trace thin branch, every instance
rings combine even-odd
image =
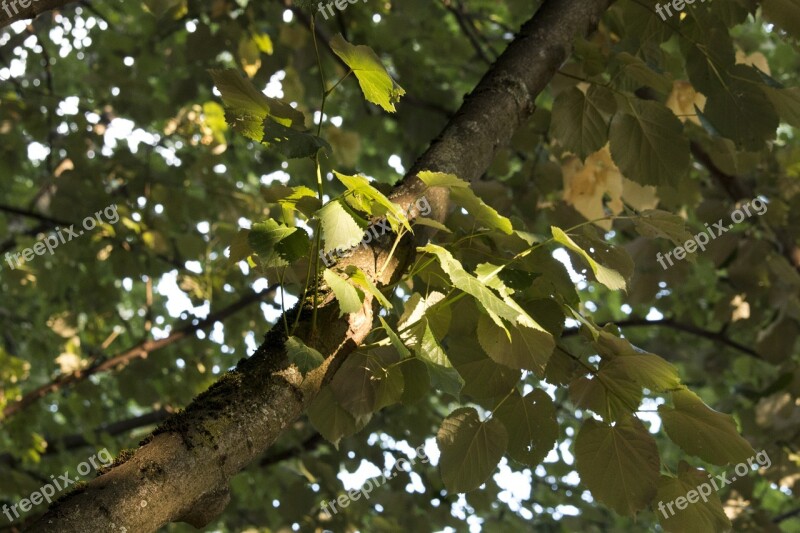
[[[21,216],[47,223],[56,226],[70,226],[69,222],[38,213],[30,210],[2,204],[0,204],[0,212],[3,212]]]
[[[473,32],[473,28],[461,6],[453,5],[452,0],[441,0],[442,4],[449,12],[453,14],[462,32],[471,44],[477,54],[487,65],[491,65],[493,61],[486,53],[477,37]]]
[[[166,420],[169,416],[173,414],[174,410],[168,407],[167,408],[157,409],[139,416],[107,424],[101,425],[93,431],[94,437],[99,437],[103,435],[108,435],[113,437],[137,429],[158,424]],[[48,455],[92,445],[82,433],[77,433],[58,438],[45,438],[48,442],[48,446],[44,454]]]
[[[270,466],[279,463],[303,453],[313,450],[326,441],[320,433],[315,433],[309,437],[297,446],[288,448],[280,452],[263,457],[259,464],[262,467]]]
[[[712,332],[690,324],[681,323],[669,318],[654,320],[649,320],[642,318],[634,318],[622,321],[609,322],[621,328],[630,327],[640,327],[661,326],[688,333],[714,341],[722,343],[750,356],[761,360],[760,355],[754,350],[727,337],[721,332]],[[579,329],[569,329],[564,331],[563,337],[573,336],[578,334]]]
[[[800,507],[799,507],[792,510],[777,516],[773,519],[773,523],[779,523],[785,520],[792,518],[796,516],[800,516]]]
[[[198,331],[212,326],[215,322],[223,320],[252,304],[261,300],[268,294],[274,294],[278,285],[273,285],[259,292],[254,292],[247,295],[238,301],[216,313],[209,314],[206,318],[186,325],[173,331],[167,338],[156,340],[145,340],[126,350],[114,356],[96,361],[88,368],[61,375],[50,382],[26,394],[18,401],[7,406],[3,412],[3,421],[25,409],[43,397],[72,384],[86,380],[90,376],[108,371],[128,364],[133,360],[146,358],[152,353],[175,343]]]

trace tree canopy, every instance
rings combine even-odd
[[[713,0],[709,2],[610,0],[261,1],[243,0],[3,0],[0,11],[0,531],[289,531],[800,531],[800,272],[800,6],[796,0]]]

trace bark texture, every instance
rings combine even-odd
[[[317,323],[326,325],[323,334],[311,332],[311,311],[301,303],[290,315],[301,314],[297,335],[326,356],[326,363],[303,379],[294,367],[289,367],[285,353],[282,320],[270,331],[256,353],[191,403],[184,412],[169,419],[132,456],[52,506],[30,530],[44,532],[126,531],[140,533],[155,531],[168,522],[183,521],[200,528],[218,516],[229,500],[228,485],[230,478],[260,456],[299,416],[344,360],[366,337],[373,325],[373,303],[368,296],[360,312],[338,319],[338,307],[330,294],[318,311]],[[424,169],[452,173],[472,181],[485,172],[498,149],[508,142],[518,125],[532,113],[536,96],[548,84],[561,64],[568,58],[574,37],[587,34],[597,23],[612,0],[547,0],[464,102],[461,108],[392,194],[393,200],[407,209],[421,193],[423,185],[415,174]],[[379,279],[376,272],[388,256],[393,235],[387,235],[368,248],[359,247],[339,263],[357,265],[380,285],[400,278],[415,254],[415,242],[404,241]],[[442,221],[448,207],[447,192],[440,189],[425,193],[434,211],[429,215]]]

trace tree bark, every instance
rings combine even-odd
[[[155,531],[168,522],[183,521],[201,528],[219,515],[229,500],[228,483],[234,475],[260,456],[301,414],[345,358],[366,338],[373,325],[373,301],[368,295],[360,312],[338,319],[338,306],[329,293],[318,310],[317,323],[327,325],[323,335],[312,332],[310,308],[302,302],[290,313],[290,321],[300,312],[297,335],[327,357],[323,365],[303,378],[295,367],[289,367],[284,348],[285,337],[282,320],[268,334],[256,353],[198,397],[181,413],[171,418],[128,459],[51,506],[50,510],[30,529],[39,532],[125,531],[137,533]],[[552,78],[561,64],[569,57],[573,37],[586,35],[597,23],[612,0],[547,0],[476,87],[450,122],[392,194],[393,200],[408,209],[424,188],[416,175],[421,169],[451,173],[472,181],[487,170],[498,148],[507,144],[519,124],[533,112],[535,98]],[[379,278],[378,267],[389,257],[392,235],[359,248],[339,263],[356,265],[380,285],[400,279],[415,254],[415,243],[405,239]],[[434,211],[429,215],[443,221],[448,206],[447,191],[439,188],[425,193]]]

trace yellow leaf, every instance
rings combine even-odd
[[[699,119],[696,114],[695,105],[703,112],[706,101],[706,97],[700,93],[696,92],[692,85],[688,81],[678,80],[673,83],[673,88],[666,102],[666,106],[678,117],[681,122],[685,122],[687,119],[699,126],[701,125]]]
[[[619,214],[622,210],[623,177],[611,158],[608,146],[587,157],[585,163],[581,164],[580,159],[576,157],[572,157],[565,162],[562,167],[564,186],[564,201],[571,205],[588,220],[593,220],[607,216],[604,206],[604,195],[608,195],[610,200],[607,206],[613,215]],[[612,220],[602,220],[594,223],[607,231],[611,230]]]
[[[261,51],[255,41],[247,37],[245,37],[240,40],[238,51],[239,58],[243,69],[249,78],[253,78],[260,68],[262,63],[260,57]]]
[[[753,66],[757,68],[766,74],[771,75],[770,68],[766,57],[761,52],[757,52],[747,55],[742,50],[736,50],[736,63]]]

